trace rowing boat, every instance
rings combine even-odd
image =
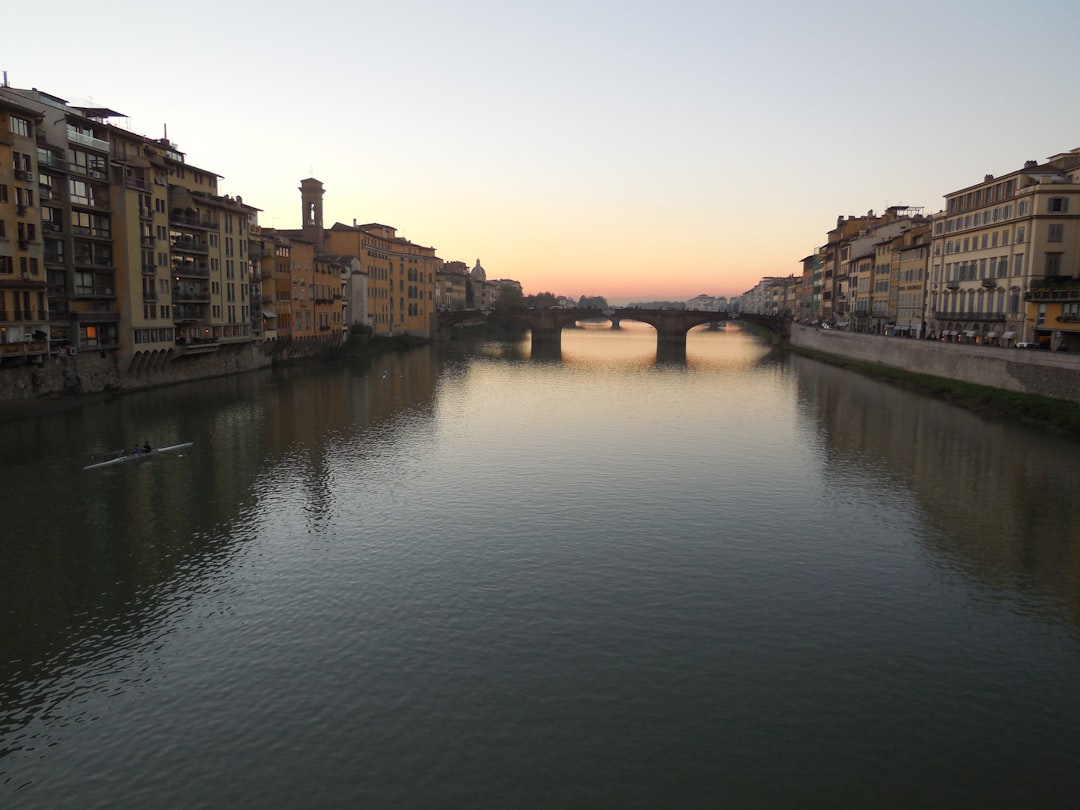
[[[152,459],[155,455],[173,453],[193,446],[193,442],[187,442],[185,443],[152,449],[150,452],[130,453],[122,455],[103,461],[87,465],[82,469],[86,470],[95,469],[132,461],[146,461]]]

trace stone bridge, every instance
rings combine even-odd
[[[647,323],[656,330],[658,350],[668,349],[685,350],[687,333],[693,328],[704,324],[740,320],[765,327],[772,333],[774,345],[788,339],[790,332],[790,321],[784,318],[744,314],[732,316],[725,312],[682,310],[623,308],[599,309],[568,309],[548,308],[483,311],[477,310],[439,312],[437,334],[445,338],[454,325],[482,321],[520,324],[531,331],[533,347],[560,347],[563,329],[580,321],[591,320],[610,320],[614,329],[619,329],[621,321],[630,320]]]

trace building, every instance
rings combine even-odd
[[[50,351],[47,284],[41,208],[42,194],[48,199],[48,191],[43,191],[38,185],[37,140],[43,117],[40,110],[6,94],[0,94],[0,366],[44,362]]]
[[[896,237],[925,222],[920,209],[906,206],[894,206],[887,209],[883,216],[875,217],[873,211],[868,213],[865,227],[841,243],[841,259],[847,279],[847,296],[851,303],[849,314],[850,328],[854,331],[883,334],[896,322],[895,301],[893,282],[892,243]]]
[[[891,246],[893,273],[893,284],[890,290],[890,306],[894,319],[892,329],[893,334],[919,338],[925,336],[925,295],[930,251],[931,223],[927,221],[917,225],[893,239]]]
[[[928,296],[928,328],[930,335],[963,342],[1000,342],[1006,345],[1019,341],[1066,345],[1076,340],[1072,321],[1066,320],[1074,279],[1080,277],[1077,242],[1080,225],[1080,149],[1052,157],[1042,164],[1033,160],[1001,177],[986,175],[981,183],[946,194],[946,208],[935,216]]]
[[[467,265],[460,261],[445,262],[436,272],[436,306],[439,311],[459,311],[467,308],[469,279],[469,271]]]

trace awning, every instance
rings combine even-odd
[[[1000,336],[1004,339],[1009,339],[1014,338],[1016,334],[1015,331],[1006,331]]]
[[[974,337],[978,334],[978,330],[968,330],[964,332],[965,336],[969,338]]]
[[[263,317],[270,318],[276,318],[276,312],[272,305],[263,305],[262,309]]]
[[[1000,336],[1000,332],[996,330],[993,331],[989,333],[988,332],[988,337],[995,338],[1001,337]]]

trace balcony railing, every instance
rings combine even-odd
[[[207,265],[191,262],[174,262],[172,266],[173,275],[199,277],[209,277],[209,269]]]
[[[998,322],[1003,321],[1007,318],[1004,313],[976,313],[961,311],[940,311],[934,310],[930,316],[938,320],[950,320],[988,322]]]
[[[208,253],[209,249],[208,243],[202,240],[188,237],[181,237],[171,240],[171,247],[176,250],[183,252]]]
[[[67,160],[53,154],[39,151],[38,156],[38,162],[39,168],[46,167],[65,172],[69,171],[69,165]]]
[[[218,226],[216,222],[210,218],[202,218],[179,214],[174,214],[170,216],[170,222],[184,226],[212,230],[216,230]]]
[[[1031,290],[1025,293],[1024,299],[1027,301],[1049,301],[1049,302],[1080,299],[1080,287],[1075,288],[1068,288],[1037,290]]]
[[[68,128],[67,133],[68,141],[98,149],[104,151],[109,151],[110,146],[108,141],[102,140],[86,134],[78,132],[72,128]]]
[[[186,287],[182,285],[178,285],[173,287],[173,301],[179,303],[209,303],[210,299],[210,295],[209,290],[193,287]]]

